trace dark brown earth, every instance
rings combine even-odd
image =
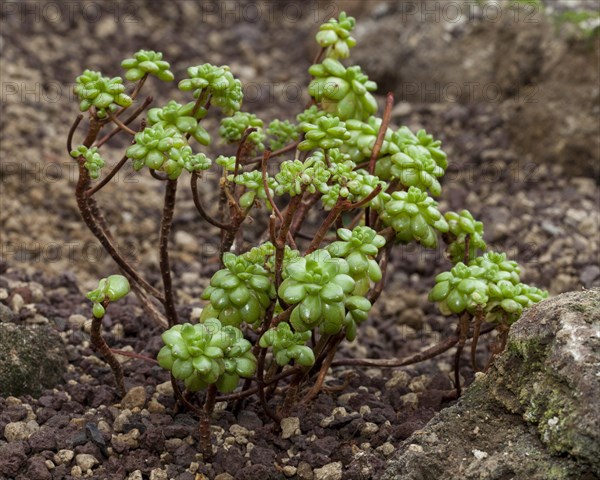
[[[314,478],[376,478],[399,442],[421,427],[446,404],[443,397],[451,387],[451,354],[400,370],[335,368],[325,383],[331,388],[349,382],[341,392],[323,393],[308,407],[299,407],[289,415],[299,419],[299,431],[286,438],[254,402],[248,402],[237,416],[219,403],[213,420],[214,460],[206,465],[199,455],[197,418],[175,407],[165,371],[143,360],[129,359],[124,364],[127,389],[135,388],[125,403],[118,398],[110,370],[89,347],[90,304],[83,296],[99,278],[117,271],[82,224],[73,197],[75,171],[65,151],[65,138],[78,107],[68,91],[76,75],[88,67],[118,76],[120,60],[140,48],[162,50],[179,79],[187,66],[203,63],[228,64],[247,87],[245,109],[266,120],[293,117],[306,101],[307,68],[316,51],[312,38],[320,22],[333,14],[332,6],[347,8],[358,16],[356,60],[382,88],[397,93],[393,123],[427,131],[442,140],[450,161],[440,209],[468,209],[486,225],[486,239],[492,248],[504,250],[524,267],[523,280],[557,293],[600,285],[599,247],[598,38],[586,39],[557,28],[542,17],[535,27],[512,21],[494,22],[478,17],[459,23],[419,21],[392,2],[344,2],[322,5],[289,2],[263,9],[255,22],[244,2],[229,16],[202,9],[195,1],[112,4],[95,3],[98,12],[69,11],[65,4],[32,2],[29,10],[3,10],[0,50],[2,54],[1,178],[2,260],[0,271],[0,319],[22,325],[47,324],[63,337],[69,362],[63,383],[39,396],[0,397],[0,479],[73,479],[87,473],[91,479]],[[454,333],[454,325],[425,300],[435,275],[449,266],[442,254],[410,246],[396,248],[386,290],[355,343],[342,347],[341,357],[391,358],[408,356]],[[155,248],[162,188],[150,177],[127,174],[102,191],[98,198],[120,239],[120,245],[153,282],[159,284]],[[181,319],[197,315],[199,296],[217,266],[215,234],[197,216],[187,190],[179,196],[172,253]],[[104,333],[109,345],[154,357],[161,346],[160,331],[145,315],[134,298],[109,307]],[[494,82],[502,86],[503,99],[423,97],[428,78],[443,86],[453,81]],[[158,105],[166,100],[164,86],[149,86]],[[248,231],[258,235],[264,222],[258,216]],[[465,358],[462,374],[467,384],[474,378]],[[120,156],[117,143],[105,156],[116,162]],[[487,359],[487,342],[481,342],[479,361]],[[408,81],[419,85],[417,93],[406,95]],[[208,181],[203,194],[208,205],[213,195]],[[214,132],[219,120],[212,116],[205,122]],[[51,12],[50,4],[61,5],[57,15]],[[535,102],[522,101],[536,91]],[[219,145],[209,155],[227,151]]]

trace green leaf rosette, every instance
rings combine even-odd
[[[232,325],[238,327],[244,322],[254,325],[261,321],[267,308],[275,297],[275,291],[272,276],[262,265],[253,263],[243,256],[238,256],[228,252],[223,255],[223,261],[225,268],[216,272],[211,279],[210,284],[203,293],[201,299],[210,300],[210,304],[202,310],[201,320],[212,317],[217,318],[225,325]]]
[[[251,351],[252,345],[244,339],[241,330],[231,326],[223,326],[217,319],[211,318],[200,324],[193,325],[188,323],[172,327],[161,335],[165,345],[159,352],[157,359],[161,367],[171,371],[175,378],[184,381],[186,388],[191,391],[198,391],[210,384],[215,384],[220,391],[224,393],[234,391],[241,377],[248,378],[255,374],[257,361]]]
[[[319,103],[324,111],[337,116],[344,121],[351,119],[364,120],[377,112],[377,102],[370,92],[376,90],[377,86],[375,82],[369,80],[367,76],[363,74],[359,66],[345,67],[338,61],[328,57],[320,64],[311,65],[308,72],[315,78],[309,85],[309,94]]]
[[[358,226],[352,230],[341,228],[337,230],[337,234],[340,240],[332,243],[327,247],[327,251],[334,257],[343,258],[347,261],[349,268],[349,274],[355,281],[355,288],[352,295],[362,296],[366,295],[370,287],[370,282],[377,282],[381,280],[382,274],[380,267],[374,258],[377,256],[379,249],[383,247],[386,243],[385,238],[378,234],[372,229],[368,227]]]
[[[198,121],[206,116],[207,110],[202,107],[199,108],[193,117],[192,114],[194,107],[194,102],[190,102],[185,105],[182,105],[172,100],[161,108],[153,108],[148,111],[148,125],[151,127],[159,125],[165,129],[174,128],[181,134],[188,134],[201,144],[207,146],[210,144],[210,135],[203,127],[199,125]]]
[[[351,35],[352,30],[355,28],[356,22],[353,17],[347,16],[345,12],[340,12],[338,19],[333,18],[321,25],[319,31],[316,35],[316,41],[321,47],[326,48],[326,56],[333,59],[342,58],[347,58],[350,53],[350,49],[356,45],[356,41]]]
[[[296,364],[308,367],[312,366],[315,361],[314,353],[311,348],[304,344],[311,338],[311,331],[299,332],[293,332],[287,323],[282,322],[277,327],[269,329],[260,339],[259,343],[260,347],[264,348],[273,347],[273,352],[276,363],[280,366],[284,366],[289,364],[293,359]]]
[[[127,70],[125,77],[131,81],[138,81],[147,74],[153,75],[163,81],[169,82],[175,79],[173,73],[169,70],[170,66],[168,62],[162,60],[163,54],[152,50],[139,50],[130,58],[126,59],[121,62],[121,67]]]
[[[416,240],[426,247],[434,249],[437,245],[437,231],[444,233],[448,231],[448,224],[439,211],[437,203],[424,192],[416,187],[410,187],[408,191],[393,192],[390,199],[385,202],[381,217],[384,223],[392,227],[395,231],[397,240],[404,243]]]
[[[119,107],[129,107],[132,103],[132,99],[125,93],[125,88],[120,77],[109,78],[103,77],[101,73],[86,69],[83,74],[77,77],[74,91],[78,96],[80,100],[80,108],[81,112],[88,111],[91,107],[95,107],[97,116],[100,118],[106,118],[106,109],[114,111]]]
[[[278,293],[280,298],[288,304],[296,305],[291,314],[290,322],[296,332],[308,331],[318,326],[322,333],[331,335],[339,332],[343,326],[345,315],[344,299],[354,291],[355,285],[354,279],[348,274],[350,270],[347,261],[341,258],[332,258],[327,250],[319,249],[308,255],[289,262],[284,267],[284,280],[280,286]]]

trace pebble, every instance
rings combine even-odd
[[[214,480],[235,480],[235,478],[231,475],[230,474],[225,472],[226,473],[222,473],[214,477]]]
[[[230,426],[229,431],[234,437],[236,442],[241,445],[248,443],[248,436],[252,434],[249,430],[237,424],[235,424]]]
[[[7,424],[4,429],[4,436],[9,443],[18,441],[27,440],[31,434],[39,430],[39,425],[33,420],[26,422],[22,421],[16,422],[12,422]]]
[[[2,303],[0,303],[0,322],[9,322],[13,320],[14,316],[14,315],[13,311],[9,307]]]
[[[297,475],[299,480],[314,480],[315,477],[312,469],[310,465],[306,462],[303,461],[298,464],[297,471]]]
[[[473,449],[472,452],[475,457],[477,460],[481,460],[486,458],[490,455],[488,453],[477,449]]]
[[[314,480],[342,480],[342,462],[334,462],[325,465],[322,467],[314,470]]]
[[[137,428],[135,428],[126,433],[117,434],[112,436],[111,442],[116,451],[121,452],[127,448],[132,449],[138,448],[139,444],[140,432]]]
[[[113,430],[118,433],[123,432],[124,428],[127,423],[129,423],[129,419],[132,413],[129,409],[125,409],[116,417],[113,423]]]
[[[390,442],[386,442],[375,449],[375,450],[385,456],[390,456],[395,451],[395,447]]]
[[[281,422],[282,435],[281,435],[283,439],[288,439],[292,437],[301,433],[300,426],[300,419],[297,417],[288,417],[282,419]]]
[[[68,324],[72,327],[70,328],[76,329],[78,330],[83,328],[85,324],[88,319],[84,315],[78,314],[74,314],[69,317],[68,322]]]
[[[143,480],[143,478],[141,470],[134,470],[127,478],[127,480]]]
[[[333,410],[331,415],[326,417],[321,420],[320,425],[323,428],[327,428],[332,424],[338,419],[344,418],[348,416],[347,410],[343,407],[335,407]]]
[[[150,476],[150,480],[168,480],[168,476],[166,471],[162,469],[158,468],[151,470]]]
[[[20,294],[16,293],[18,294],[14,294],[12,299],[10,303],[12,309],[14,313],[18,313],[22,309],[25,304],[23,297]]]
[[[392,378],[387,381],[385,385],[387,389],[391,389],[395,387],[403,388],[408,386],[408,384],[411,378],[407,372],[403,371],[398,371],[393,374]]]
[[[146,403],[147,395],[145,388],[142,386],[137,386],[130,389],[126,394],[121,401],[122,408],[129,409],[138,408],[142,409]]]
[[[418,404],[418,396],[416,393],[412,392],[401,396],[400,398],[404,406],[409,409],[413,410],[417,408]]]
[[[587,287],[591,286],[592,282],[597,279],[600,275],[600,268],[596,265],[589,265],[584,268],[580,274],[580,279],[583,284]]]
[[[68,464],[74,457],[74,453],[72,450],[64,449],[60,449],[53,457],[54,463],[57,464]]]
[[[173,387],[170,381],[169,381],[156,385],[156,392],[157,392],[162,395],[169,396],[169,397],[174,395]]]
[[[283,466],[282,473],[287,477],[293,477],[297,472],[297,468],[293,466],[289,465],[284,467]]]
[[[366,436],[374,434],[378,432],[379,428],[380,427],[376,424],[371,422],[366,422],[362,428],[360,430],[361,434]]]
[[[89,454],[78,454],[75,458],[76,464],[81,468],[82,472],[89,470],[99,463],[97,459],[93,455]]]
[[[76,465],[72,467],[71,471],[71,475],[74,477],[81,477],[83,473],[82,468],[77,465]]]

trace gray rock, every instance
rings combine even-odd
[[[600,363],[600,289],[564,294],[544,301],[530,309],[512,328],[506,349],[486,375],[479,377],[456,405],[440,412],[426,427],[416,432],[398,447],[399,455],[389,463],[383,479],[413,480],[426,478],[473,479],[527,478],[531,480],[585,478],[596,478],[600,473],[600,385],[597,367]]]
[[[6,305],[2,303],[0,303],[0,322],[10,322],[14,318],[14,314],[11,309],[11,308]]]
[[[45,325],[34,326],[22,326],[9,323],[0,323],[0,396],[16,396],[29,394],[35,397],[39,396],[43,389],[52,388],[62,381],[62,374],[66,364],[66,353],[63,341],[59,335],[51,328]]]

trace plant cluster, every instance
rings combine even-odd
[[[393,245],[415,242],[426,248],[436,248],[443,239],[451,268],[438,276],[429,297],[445,315],[458,317],[457,360],[468,337],[473,337],[472,353],[480,335],[497,327],[500,352],[509,327],[525,309],[548,294],[520,282],[518,265],[502,253],[486,252],[482,224],[467,211],[442,213],[435,198],[441,194],[447,158],[439,142],[422,130],[415,134],[406,127],[395,128],[389,124],[393,97],[388,95],[383,117],[377,117],[376,84],[357,66],[342,65],[356,43],[351,34],[356,22],[344,13],[322,25],[316,37],[322,51],[309,69],[311,103],[294,119],[265,121],[242,110],[242,86],[227,66],[201,65],[189,67],[177,88],[192,97],[184,105],[173,100],[147,111],[147,118],[135,129],[134,122],[150,105],[152,98],[137,99],[149,75],[165,82],[175,79],[161,53],[142,50],[122,63],[128,80],[136,82],[129,94],[121,80],[88,70],[76,80],[81,110],[89,115],[88,131],[81,145],[72,148],[73,136],[82,116],[75,122],[68,138],[68,151],[80,164],[76,196],[84,221],[120,267],[123,276],[111,276],[90,293],[96,319],[101,320],[108,302],[118,300],[131,283],[146,309],[165,330],[157,362],[171,373],[177,399],[202,417],[204,452],[208,452],[208,415],[216,401],[242,400],[256,393],[267,414],[280,419],[311,378],[315,379],[301,401],[307,402],[318,393],[340,342],[360,337],[359,330],[382,291]],[[164,186],[164,201],[158,243],[162,286],[153,285],[121,255],[94,196],[130,160],[136,172],[145,170]],[[198,323],[180,321],[170,268],[169,247],[176,193],[186,175],[199,215],[220,233],[220,267],[200,297],[206,302]],[[218,132],[223,144],[236,144],[236,152],[212,159],[201,149],[214,143],[201,121],[217,108],[222,116]],[[218,215],[203,206],[197,179],[208,169],[220,171]],[[107,172],[98,150],[117,134],[128,135],[131,142],[122,159]],[[269,221],[261,243],[244,236],[248,219],[265,211]],[[269,403],[281,382],[287,382],[284,406],[276,412]],[[203,409],[198,406],[193,392],[205,391]],[[111,349],[101,350],[108,358]]]

